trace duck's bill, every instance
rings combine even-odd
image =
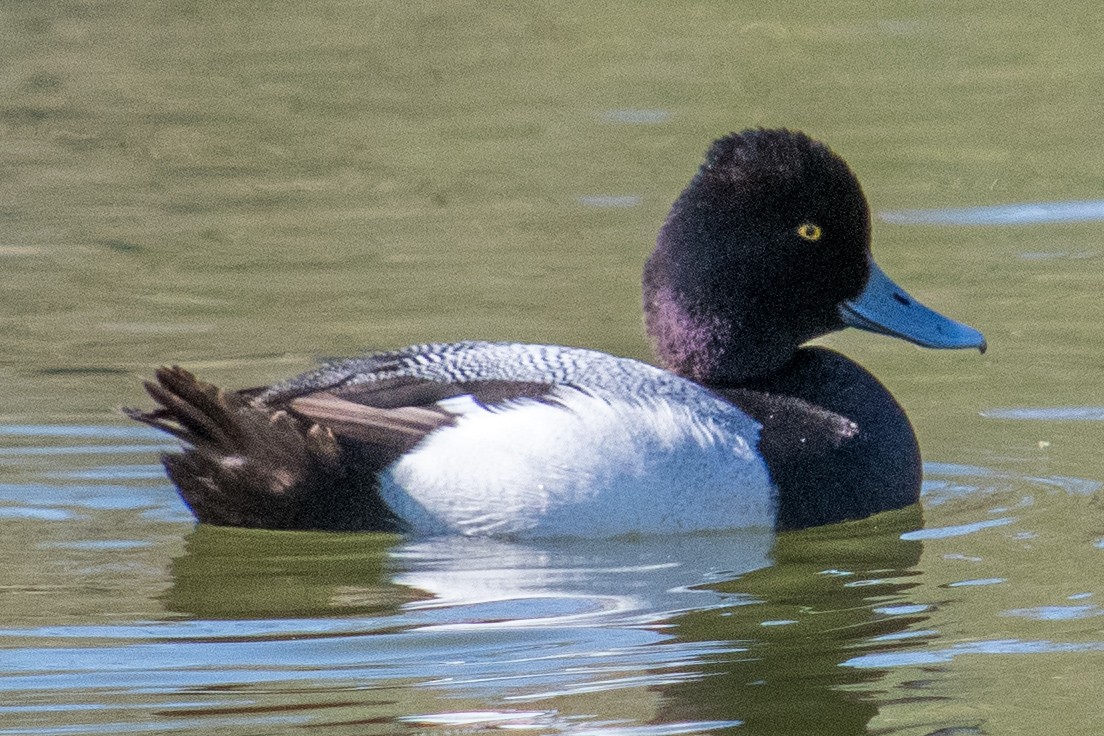
[[[983,353],[987,347],[982,332],[944,316],[920,303],[889,278],[872,260],[869,279],[865,288],[858,296],[841,304],[839,310],[842,320],[849,326],[903,339],[923,347],[948,349],[976,348]]]

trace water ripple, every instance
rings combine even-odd
[[[165,434],[151,428],[140,426],[71,425],[33,424],[29,425],[13,424],[0,424],[0,436],[87,438],[134,439],[163,439]]]
[[[1021,484],[1028,484],[1040,490],[1049,492],[1058,491],[1077,496],[1092,495],[1104,487],[1104,482],[1093,479],[1059,475],[1041,476],[1032,476],[1001,472],[986,468],[959,464],[924,463],[924,480],[921,494],[926,506],[935,507],[955,498],[970,496],[979,493],[1003,492]],[[1020,506],[1032,505],[1031,495],[1021,500]]]
[[[1002,584],[1007,582],[1006,578],[995,577],[993,578],[971,579],[948,583],[945,587],[950,588],[985,586]]]
[[[1046,407],[1012,408],[984,410],[979,413],[983,418],[1009,420],[1045,421],[1104,421],[1104,407],[1084,406],[1086,407]]]
[[[964,208],[948,208],[925,210],[900,210],[879,213],[879,218],[887,223],[909,225],[995,225],[999,226],[1093,221],[1104,219],[1104,200],[1077,200],[1071,201],[1020,203]]]
[[[998,519],[984,520],[965,524],[942,527],[927,528],[901,534],[901,540],[921,540],[940,539],[968,535],[984,529],[1008,525],[1016,521],[1015,517],[1006,517]]]
[[[923,651],[917,650],[872,653],[852,658],[843,662],[840,666],[868,669],[876,669],[906,666],[926,666],[951,662],[956,656],[975,654],[991,654],[1004,655],[1066,653],[1071,652],[1104,652],[1104,642],[1086,642],[1082,643],[1002,639],[958,644],[944,649]]]
[[[163,443],[144,445],[75,445],[52,447],[0,447],[0,456],[6,457],[84,455],[146,453],[157,453],[179,449],[178,445]]]
[[[1095,605],[1069,605],[1065,606],[1042,606],[1031,608],[1005,610],[1001,615],[1026,618],[1044,621],[1074,620],[1092,618],[1104,615],[1104,609]]]

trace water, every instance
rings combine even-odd
[[[235,733],[433,734],[522,732],[558,734],[1091,734],[1099,731],[1104,641],[1104,467],[1101,463],[1101,193],[1099,9],[1088,2],[857,5],[658,3],[632,9],[612,4],[115,2],[5,3],[0,17],[0,491],[0,734]],[[840,334],[826,340],[876,372],[910,412],[926,457],[923,507],[803,533],[535,544],[367,535],[273,534],[195,527],[156,464],[167,439],[123,421],[117,407],[146,403],[138,381],[159,364],[179,362],[226,386],[260,385],[303,370],[320,358],[416,341],[479,338],[561,342],[644,358],[636,283],[664,213],[715,135],[750,125],[790,125],[827,140],[857,171],[875,210],[875,252],[890,275],[925,302],[985,330],[991,348],[984,356],[925,352],[872,335]]]

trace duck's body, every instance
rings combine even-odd
[[[774,495],[763,461],[752,452],[760,427],[738,408],[695,383],[643,363],[588,350],[552,346],[471,342],[420,346],[336,364],[265,391],[258,399],[270,405],[285,405],[332,425],[368,406],[399,405],[388,418],[417,414],[426,423],[414,433],[412,448],[390,460],[377,451],[386,466],[379,474],[379,497],[404,524],[421,532],[542,536],[608,536],[629,533],[716,529],[719,517],[746,527],[774,524]],[[354,432],[374,420],[357,417]]]
[[[268,388],[227,394],[178,368],[162,369],[149,389],[162,408],[129,415],[182,438],[190,447],[164,458],[169,473],[200,522],[279,529],[384,530],[522,536],[605,536],[767,526],[802,527],[860,517],[916,501],[921,457],[905,413],[875,378],[849,359],[823,348],[800,348],[801,342],[850,323],[939,347],[983,347],[980,334],[928,311],[901,292],[869,260],[869,218],[861,192],[845,164],[819,143],[787,131],[752,131],[718,140],[698,175],[676,203],[645,271],[645,310],[649,331],[665,369],[576,347],[471,342],[423,345],[333,363]],[[910,309],[921,325],[882,311]]]

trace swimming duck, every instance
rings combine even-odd
[[[146,389],[159,406],[152,411],[124,410],[131,417],[180,438],[186,449],[162,457],[169,476],[200,523],[273,529],[372,530],[521,537],[608,536],[757,527],[800,528],[853,519],[917,502],[921,463],[916,437],[902,408],[872,374],[837,352],[803,343],[849,325],[934,348],[986,348],[982,333],[928,309],[891,281],[870,257],[870,213],[859,183],[844,161],[823,144],[795,131],[754,129],[728,135],[713,142],[698,172],[674,203],[643,270],[643,300],[646,328],[661,367],[581,348],[513,343],[469,342],[418,345],[334,362],[268,387],[225,392],[178,367],[161,368]]]

